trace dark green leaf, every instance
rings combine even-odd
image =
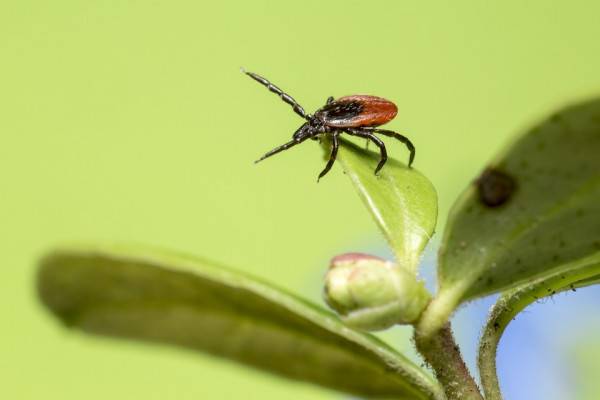
[[[560,271],[568,271],[572,263],[600,252],[600,100],[593,100],[560,111],[522,136],[488,166],[480,178],[472,183],[454,206],[450,216],[440,252],[439,275],[440,291],[427,312],[429,332],[439,328],[460,302],[510,288],[533,279],[543,278]]]
[[[364,396],[415,399],[442,399],[440,389],[428,375],[402,356],[371,336],[349,329],[334,316],[292,295],[256,280],[203,260],[146,249],[106,246],[102,247],[73,247],[54,252],[42,260],[38,277],[38,288],[41,299],[64,323],[90,333],[166,343],[211,353],[288,377]]]

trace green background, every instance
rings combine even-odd
[[[418,148],[415,166],[432,180],[440,194],[440,232],[449,206],[465,185],[512,135],[551,109],[600,92],[600,3],[589,1],[422,2],[378,1],[212,1],[4,1],[0,3],[0,301],[2,319],[0,339],[1,397],[8,399],[144,399],[253,398],[326,399],[337,395],[308,385],[290,383],[219,360],[174,349],[85,337],[62,329],[37,303],[33,285],[36,259],[55,244],[67,241],[128,241],[146,243],[205,256],[265,278],[320,302],[320,280],[330,257],[341,252],[381,250],[381,237],[338,167],[317,185],[316,178],[323,162],[320,148],[311,142],[255,166],[251,161],[287,139],[301,122],[289,107],[238,71],[241,66],[265,76],[287,90],[311,112],[329,97],[363,92],[389,98],[398,105],[399,115],[388,127],[407,134]],[[388,141],[391,154],[405,161],[408,154],[402,145]]]

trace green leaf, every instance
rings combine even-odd
[[[421,399],[442,399],[440,388],[430,377],[404,357],[373,337],[350,329],[329,313],[290,294],[244,275],[203,260],[149,249],[112,246],[69,247],[53,252],[42,260],[38,276],[38,291],[43,303],[67,325],[90,333],[166,343],[214,354],[291,378],[311,382],[335,389],[364,396]]]
[[[379,154],[369,151],[343,139],[337,159],[387,240],[395,255],[398,264],[413,272],[417,269],[422,252],[434,232],[437,216],[437,194],[431,182],[414,168],[409,168],[404,164],[394,159],[390,158],[377,176],[373,173],[379,161]],[[329,144],[325,143],[325,147],[329,153]]]
[[[496,357],[497,349],[500,339],[508,324],[514,319],[516,315],[532,303],[541,299],[563,291],[575,291],[579,288],[598,283],[600,279],[600,252],[589,257],[570,263],[567,268],[523,284],[504,293],[502,295],[492,309],[481,338],[479,347],[478,362],[482,384],[486,400],[502,400],[496,372]]]
[[[532,279],[543,278],[560,271],[567,271],[574,261],[583,259],[600,251],[600,149],[600,100],[594,100],[561,110],[519,138],[491,163],[479,180],[473,181],[456,203],[451,211],[442,245],[438,270],[440,290],[422,319],[423,328],[431,332],[439,329],[460,302],[510,288]]]

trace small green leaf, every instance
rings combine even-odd
[[[488,400],[502,400],[496,372],[496,358],[497,348],[501,337],[507,326],[515,317],[521,311],[534,302],[545,297],[552,296],[559,292],[571,290],[575,291],[579,288],[599,283],[600,278],[600,252],[589,257],[570,263],[567,267],[548,275],[523,284],[504,293],[502,295],[492,309],[481,338],[479,347],[478,362],[483,389]]]
[[[510,288],[532,279],[540,278],[568,269],[572,262],[600,252],[600,100],[593,100],[560,111],[522,136],[488,166],[483,174],[469,186],[452,209],[443,240],[438,271],[440,290],[427,311],[423,323],[429,332],[439,329],[460,302]]]
[[[373,173],[379,161],[379,154],[360,147],[346,140],[342,140],[342,144],[337,158],[345,173],[349,178],[391,247],[399,264],[410,271],[415,272],[418,266],[422,252],[434,232],[437,216],[437,194],[431,182],[423,175],[413,168],[409,168],[404,164],[394,159],[390,158],[377,176]],[[329,151],[329,147],[326,142],[325,148]]]
[[[373,337],[350,329],[329,313],[294,296],[259,281],[203,260],[141,248],[127,248],[115,246],[73,247],[55,251],[42,260],[38,276],[38,291],[43,303],[67,325],[90,333],[172,344],[217,355],[288,377],[363,396],[420,399],[443,399],[439,387],[430,377],[404,357]]]

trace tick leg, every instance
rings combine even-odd
[[[410,152],[409,161],[408,166],[411,167],[415,157],[415,148],[411,141],[406,137],[400,134],[393,131],[381,129],[371,129],[370,131],[374,133],[379,133],[391,137],[395,138],[405,144]]]
[[[377,166],[374,172],[376,176],[387,161],[387,153],[384,142],[371,133],[371,131],[367,131],[359,129],[349,129],[345,131],[351,135],[356,136],[363,137],[374,142],[378,146],[380,150],[380,157],[381,155],[380,161]]]
[[[304,119],[309,119],[309,117],[306,113],[302,106],[288,94],[272,83],[263,77],[257,74],[251,72],[245,71],[242,67],[242,72],[249,76],[253,79],[258,82],[264,86],[270,91],[276,94],[286,103],[292,106],[293,110]]]
[[[334,101],[334,97],[333,96],[329,96],[327,99],[326,103],[327,105],[332,103]]]
[[[339,132],[333,132],[332,137],[332,148],[331,152],[330,157],[325,167],[318,177],[318,181],[325,175],[327,174],[332,167],[336,159],[338,151],[339,145],[339,139],[338,141]]]
[[[374,172],[376,176],[386,162],[387,160],[387,152],[385,146],[385,145],[380,139],[375,136],[371,134],[369,134],[369,139],[371,140],[379,147],[380,151],[380,157],[381,155],[380,161],[377,166]]]
[[[267,158],[280,152],[288,149],[306,140],[306,138],[299,140],[293,140],[275,148],[268,152],[259,159],[254,162],[257,163]]]

